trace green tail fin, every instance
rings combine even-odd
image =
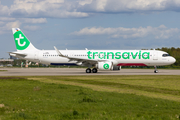
[[[31,43],[28,39],[19,28],[12,28],[13,33],[16,46],[16,47],[18,51],[29,50],[37,50]]]

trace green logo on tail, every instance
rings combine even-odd
[[[17,31],[14,35],[15,45],[16,43],[16,48],[19,50],[24,50],[28,47],[30,43],[28,39],[27,39],[25,35],[24,37],[24,35],[21,31]]]
[[[103,65],[104,69],[109,69],[109,63],[108,65],[107,63]]]

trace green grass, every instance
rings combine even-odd
[[[0,77],[0,119],[3,120],[15,119],[20,120],[28,119],[47,120],[86,119],[95,120],[115,120],[134,119],[147,120],[149,119],[168,120],[170,119],[175,120],[179,119],[180,115],[180,76],[53,76],[46,77]]]
[[[0,70],[0,72],[4,72],[8,70],[6,70]]]

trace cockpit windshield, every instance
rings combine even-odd
[[[164,57],[171,56],[169,54],[165,54],[161,55]]]

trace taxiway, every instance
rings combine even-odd
[[[159,73],[154,73],[154,70],[152,69],[122,69],[119,71],[98,71],[98,73],[85,73],[85,69],[83,68],[0,68],[0,70],[8,70],[6,71],[0,71],[0,76],[50,76],[67,75],[180,75],[180,70],[161,69],[159,69]]]

